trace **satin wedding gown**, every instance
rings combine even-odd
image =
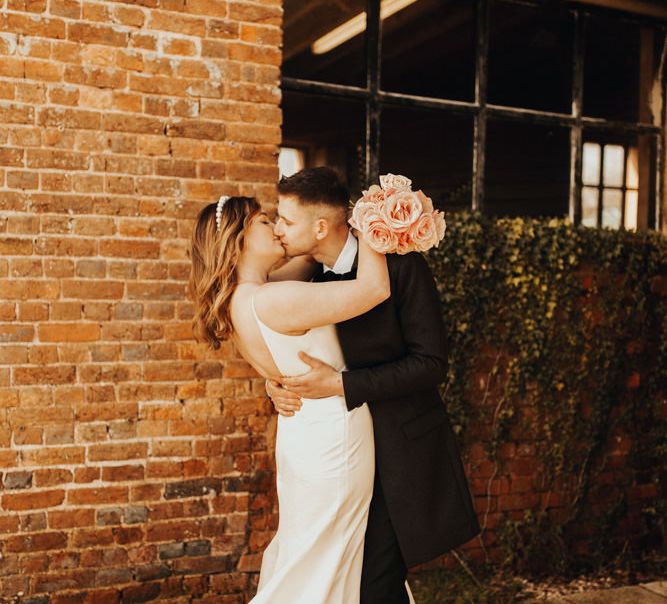
[[[343,396],[332,396],[320,399],[303,399],[302,409],[291,417],[278,416],[276,444],[277,489],[279,506],[279,525],[276,534],[264,552],[257,594],[250,604],[359,604],[365,532],[374,479],[374,445],[372,421],[367,404],[348,412]],[[276,365],[283,375],[301,375],[310,368],[298,358],[298,351],[304,351],[341,371],[345,366],[334,325],[313,328],[302,335],[285,335],[271,329],[258,319],[253,302],[254,316]]]

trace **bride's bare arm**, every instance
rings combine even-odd
[[[269,273],[269,282],[286,281],[307,281],[313,276],[317,262],[310,256],[301,256],[290,259],[278,268]]]
[[[260,287],[255,294],[255,307],[260,320],[273,329],[282,333],[298,332],[315,327],[344,321],[364,313],[388,298],[390,294],[390,284],[386,260],[385,256],[374,251],[360,237],[359,244],[359,258],[357,276],[354,280],[317,283],[290,281],[268,283]]]

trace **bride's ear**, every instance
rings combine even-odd
[[[318,218],[315,223],[315,236],[318,241],[323,240],[328,235],[329,231],[329,224],[327,220],[323,218]]]

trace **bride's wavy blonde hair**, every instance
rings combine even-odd
[[[193,232],[191,242],[191,268],[189,284],[190,294],[194,302],[193,332],[199,341],[207,341],[212,348],[216,349],[220,347],[220,342],[231,337],[233,331],[229,309],[231,298],[237,282],[237,266],[244,243],[245,232],[251,221],[261,210],[261,206],[254,198],[237,196],[228,198],[221,210],[219,230],[216,224],[216,213],[217,203],[210,204],[203,208],[199,214]]]

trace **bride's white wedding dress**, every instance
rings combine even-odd
[[[320,399],[303,399],[302,409],[291,417],[279,416],[276,443],[277,489],[279,505],[279,526],[276,534],[264,552],[258,590],[251,604],[358,604],[365,532],[374,479],[374,445],[372,420],[366,404],[348,412],[343,396],[332,396]],[[253,305],[255,318],[276,365],[284,376],[305,374],[310,368],[297,357],[300,350],[340,370],[345,366],[334,325],[318,327],[296,336],[282,334],[271,329],[258,318]]]

